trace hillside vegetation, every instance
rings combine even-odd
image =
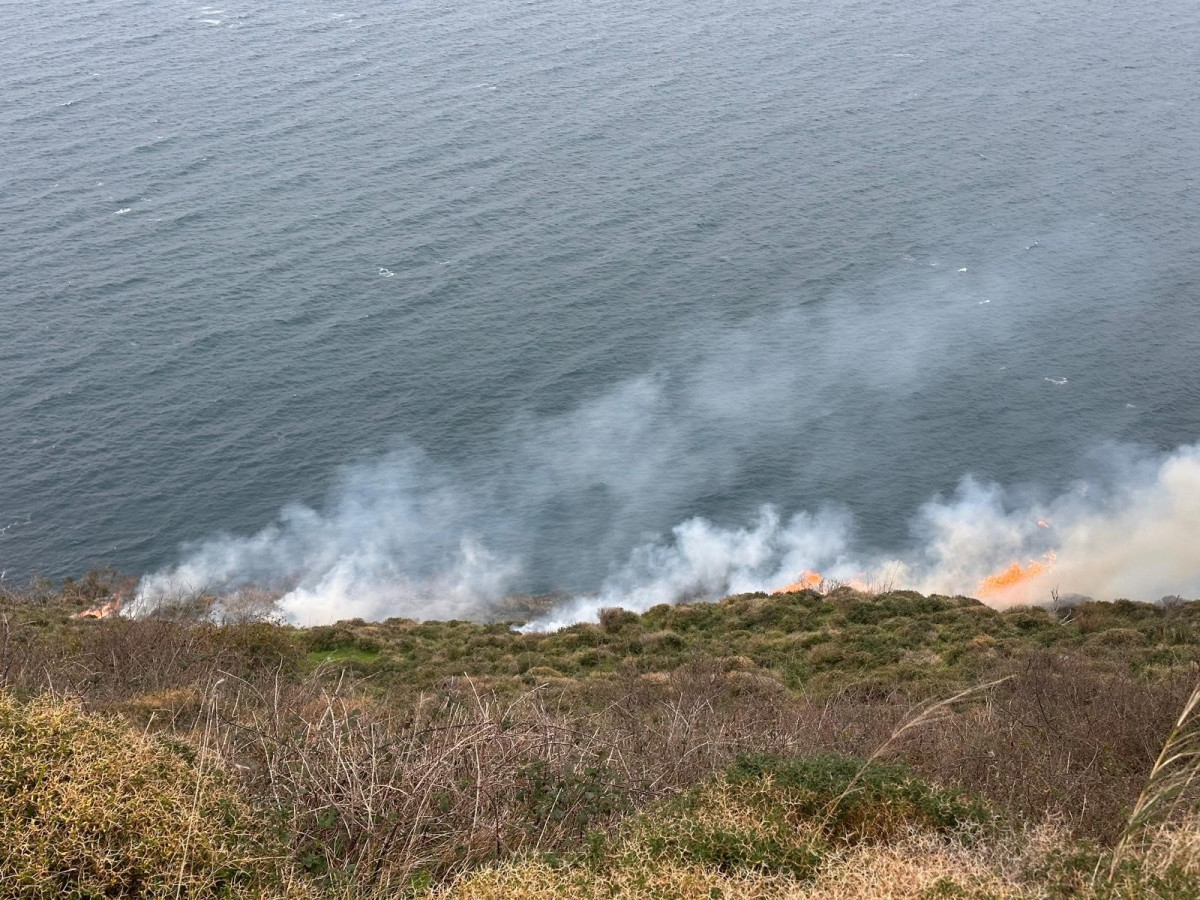
[[[253,618],[243,605],[193,597],[140,619],[75,620],[73,614],[111,598],[120,581],[96,572],[79,582],[37,587],[0,597],[0,897],[561,898],[1200,897],[1200,819],[1191,777],[1200,762],[1200,731],[1185,710],[1200,672],[1200,604],[1085,603],[1070,609],[996,611],[968,598],[839,591],[739,596],[636,613],[606,609],[599,621],[550,634],[518,633],[511,623],[356,621],[303,630]]]

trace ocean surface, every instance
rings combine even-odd
[[[471,592],[443,574],[467,561],[498,575],[490,590],[593,592],[636,557],[648,567],[696,516],[724,535],[756,526],[767,503],[782,517],[825,510],[845,528],[847,545],[898,555],[915,544],[913,517],[933,498],[955,496],[965,476],[1022,496],[1058,497],[1091,483],[1115,453],[1163,459],[1200,439],[1200,7],[1192,0],[1127,5],[1082,2],[701,0],[385,2],[62,0],[6,6],[0,65],[0,563],[8,582],[108,565],[136,575],[209,565],[216,581],[397,579]]]

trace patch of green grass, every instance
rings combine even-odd
[[[348,663],[354,663],[366,666],[371,664],[378,660],[381,655],[380,651],[365,650],[353,647],[344,647],[326,651],[310,651],[306,656],[306,660],[312,668],[323,664]]]
[[[994,819],[982,803],[959,792],[932,785],[902,765],[873,763],[857,758],[827,753],[804,757],[754,755],[740,756],[725,776],[639,813],[620,838],[631,858],[652,858],[669,865],[696,865],[728,872],[749,872],[805,878],[814,874],[836,848],[895,841],[917,832],[964,836],[977,833]],[[592,848],[590,858],[603,860],[613,848]]]
[[[1050,650],[1078,655],[1087,665],[1153,678],[1185,670],[1200,658],[1200,617],[1193,602],[1165,608],[1144,604],[1085,604],[1068,620],[1040,608],[991,609],[972,599],[898,591],[872,596],[842,588],[826,597],[809,590],[781,595],[741,594],[717,602],[657,606],[639,615],[625,610],[606,610],[601,624],[581,623],[554,633],[517,633],[509,623],[421,622],[397,619],[371,624],[352,622],[297,631],[296,638],[307,650],[309,663],[345,663],[370,671],[379,685],[419,691],[455,675],[519,687],[511,678],[537,668],[551,669],[567,678],[607,677],[628,667],[638,672],[671,672],[697,657],[745,657],[783,684],[818,696],[857,687],[871,690],[901,683],[912,693],[931,695],[975,681],[1003,661]]]
[[[729,784],[749,791],[768,780],[773,789],[773,801],[787,808],[792,819],[816,822],[824,834],[841,840],[882,839],[897,837],[913,829],[944,833],[977,830],[990,821],[990,814],[981,802],[958,791],[936,787],[915,775],[906,765],[872,762],[849,756],[824,753],[798,758],[756,755],[740,756],[726,777]]]

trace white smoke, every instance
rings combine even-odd
[[[602,608],[616,606],[639,612],[660,604],[690,599],[711,600],[724,594],[770,589],[786,585],[800,571],[821,567],[832,575],[848,572],[844,559],[850,536],[849,514],[828,509],[814,516],[802,512],[783,524],[773,506],[760,509],[758,519],[750,528],[723,529],[697,517],[674,527],[669,541],[648,543],[635,549],[628,563],[606,580],[599,593],[577,597],[546,616],[528,624],[525,630],[553,630],[577,622],[594,620]]]
[[[489,551],[462,523],[470,519],[470,500],[439,476],[418,453],[399,450],[373,466],[350,468],[343,472],[326,513],[296,505],[284,508],[277,521],[250,537],[223,535],[185,549],[185,560],[177,567],[145,577],[139,587],[137,607],[148,608],[180,596],[206,592],[219,594],[255,586],[282,593],[278,608],[289,620],[305,625],[357,617],[375,619],[395,615],[423,618],[451,618],[476,614],[486,603],[503,595],[519,570],[518,562]]]
[[[1118,597],[1146,600],[1173,594],[1200,597],[1200,444],[1183,447],[1157,463],[1141,462],[1118,488],[1100,502],[1085,503],[1081,498],[1067,498],[1062,502],[1058,564],[1042,578],[1043,586],[1054,580],[1065,589],[1103,599]]]
[[[751,528],[723,529],[696,518],[673,529],[672,540],[638,547],[627,566],[607,581],[599,592],[573,600],[527,626],[527,630],[552,630],[579,621],[593,621],[603,607],[618,606],[637,611],[690,598],[712,599],[728,593],[776,590],[806,570],[820,572],[828,582],[857,584],[867,588],[909,588],[931,593],[978,596],[984,579],[1012,564],[1039,564],[1040,573],[985,598],[996,606],[1050,602],[1054,591],[1106,599],[1121,597],[1150,601],[1172,594],[1200,598],[1200,444],[1187,446],[1156,460],[1129,461],[1116,450],[1105,451],[1114,465],[1107,484],[1078,484],[1069,492],[1043,503],[1030,498],[1027,491],[1009,491],[965,477],[953,497],[932,499],[921,508],[912,522],[913,549],[900,557],[865,553],[851,548],[851,522],[844,512],[794,516],[785,525],[768,506]]]
[[[895,496],[911,465],[937,480],[927,460],[968,458],[980,441],[999,441],[980,456],[1004,460],[1035,452],[1061,458],[1060,439],[1082,443],[1067,421],[1074,384],[1070,347],[1054,345],[1054,371],[1044,370],[1042,337],[1056,332],[1047,316],[1069,317],[1090,301],[1074,275],[1091,272],[1099,282],[1133,296],[1136,280],[1122,260],[1111,260],[1086,248],[1058,248],[1054,266],[1033,270],[1028,253],[996,263],[996,275],[957,275],[951,266],[857,286],[854,294],[795,304],[732,326],[728,322],[693,323],[658,355],[686,365],[632,376],[557,413],[518,412],[508,426],[483,429],[470,439],[472,452],[435,461],[409,448],[342,471],[325,504],[285,508],[271,524],[251,536],[221,535],[183,548],[182,563],[146,577],[138,590],[143,605],[183,592],[223,593],[254,586],[278,592],[282,609],[295,622],[395,616],[479,618],[511,591],[565,589],[576,598],[534,624],[538,628],[593,618],[602,606],[642,608],[728,592],[771,590],[793,581],[804,569],[832,580],[977,595],[985,577],[1016,563],[1045,569],[1017,587],[986,598],[995,604],[1046,602],[1053,591],[1154,601],[1164,594],[1200,595],[1200,464],[1196,445],[1157,455],[1105,449],[1100,473],[1055,494],[965,476],[950,495],[875,514],[870,528],[858,528],[849,509],[872,516],[871,497],[877,486]],[[1038,434],[976,428],[972,423],[1001,391],[1008,409],[1024,403]],[[1044,376],[1072,372],[1070,385],[1047,384]],[[1128,404],[1103,399],[1109,419]],[[874,535],[884,546],[863,546],[859,531]]]
[[[932,593],[977,595],[983,579],[1013,563],[1043,562],[1044,571],[987,599],[997,605],[1049,602],[1053,590],[1111,600],[1117,596],[1150,601],[1168,594],[1200,597],[1200,445],[1189,445],[1159,458],[1135,458],[1109,450],[1110,470],[1103,481],[1081,484],[1048,501],[966,477],[952,497],[931,499],[913,516],[910,547],[896,555],[856,548],[851,514],[835,507],[782,519],[774,507],[764,506],[750,525],[726,528],[698,517],[682,522],[665,537],[639,544],[595,592],[583,593],[526,627],[540,631],[595,619],[601,608],[615,605],[640,612],[658,604],[781,588],[806,570],[819,572],[828,582],[915,589]],[[185,590],[229,591],[252,585],[282,585],[281,611],[294,622],[310,624],[354,617],[379,618],[390,615],[436,618],[477,616],[511,589],[522,570],[519,560],[493,552],[459,526],[467,509],[461,494],[410,455],[390,457],[383,482],[377,470],[352,470],[342,479],[336,503],[325,514],[303,507],[288,507],[277,522],[250,538],[222,537],[199,544],[179,567],[144,579],[138,594],[143,604]]]

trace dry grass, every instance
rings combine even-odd
[[[1062,860],[1074,850],[1064,832],[1052,825],[1003,834],[986,844],[915,831],[891,843],[866,843],[830,851],[811,877],[724,868],[677,860],[664,860],[634,845],[621,848],[620,865],[600,869],[583,866],[564,867],[540,860],[519,860],[465,874],[427,893],[426,900],[560,900],[568,897],[583,900],[682,900],[700,897],[737,898],[741,900],[935,900],[939,898],[972,898],[976,900],[1189,900],[1197,896],[1200,852],[1200,823],[1193,821],[1157,830],[1137,868],[1124,873],[1113,882],[1094,883],[1084,871],[1061,870]]]
[[[662,865],[623,869],[598,879],[594,872],[584,869],[564,869],[538,861],[523,861],[505,866],[486,869],[450,883],[429,896],[438,900],[560,900],[662,900],[666,898],[701,898],[718,897],[730,900],[763,900],[783,897],[793,882],[786,878],[756,875],[751,873],[730,874],[711,867]]]
[[[1171,871],[1193,876],[1200,876],[1200,814],[1193,814],[1171,824],[1148,829],[1143,833],[1139,856],[1142,868],[1164,878]]]
[[[1003,900],[1033,897],[1030,883],[1011,871],[1011,860],[998,860],[996,854],[952,840],[921,834],[916,834],[894,845],[857,847],[829,860],[811,884],[797,885],[781,897],[809,900],[922,900],[933,897],[970,897]]]
[[[613,852],[619,864],[599,868],[554,865],[540,860],[520,860],[466,874],[428,893],[428,900],[533,900],[571,898],[583,900],[659,900],[716,897],[744,900],[914,900],[941,897],[970,897],[1003,900],[1047,896],[1022,871],[1057,842],[1059,835],[1044,836],[1036,846],[1027,836],[1009,843],[1001,850],[966,844],[953,837],[914,832],[890,843],[868,843],[831,850],[809,877],[761,871],[750,867],[736,869],[679,859],[665,859],[638,843],[636,834]]]
[[[1163,744],[1142,790],[1138,796],[1123,833],[1113,852],[1109,872],[1110,881],[1131,846],[1152,823],[1169,819],[1185,801],[1192,798],[1192,788],[1200,774],[1200,723],[1193,718],[1200,704],[1200,686],[1191,694]]]

